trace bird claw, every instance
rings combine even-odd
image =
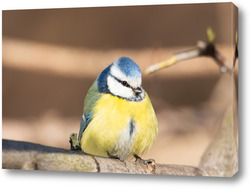
[[[151,164],[155,164],[155,160],[153,159],[149,159],[145,160],[138,156],[139,155],[134,155],[135,159],[136,158],[135,162],[137,162],[142,163],[146,165]]]
[[[111,155],[108,151],[107,154],[109,158],[118,159],[126,165],[126,163],[124,157],[117,155]]]

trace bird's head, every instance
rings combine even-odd
[[[126,99],[126,100],[135,101],[140,101],[145,98],[145,93],[141,85],[142,84],[141,73],[139,66],[131,59],[126,57],[121,57],[105,69],[99,76],[97,80],[99,92],[104,93],[109,93],[115,96]]]

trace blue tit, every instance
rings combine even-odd
[[[97,78],[89,90],[85,99],[84,106],[84,112],[81,121],[79,135],[79,140],[83,151],[89,154],[106,157],[117,158],[123,161],[127,158],[133,156],[140,161],[142,160],[140,157],[145,151],[149,149],[154,142],[158,131],[158,124],[156,116],[149,97],[145,90],[142,87],[142,80],[140,68],[132,59],[125,57],[121,57],[106,68],[101,73]],[[151,161],[151,159],[148,161],[143,160],[143,162],[147,163]]]

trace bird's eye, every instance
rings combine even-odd
[[[126,81],[122,81],[122,85],[128,87],[129,87],[128,83]]]

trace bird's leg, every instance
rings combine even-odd
[[[107,154],[109,158],[118,159],[126,165],[125,159],[121,156],[117,155],[111,155],[108,151]]]
[[[144,164],[147,165],[153,163],[155,163],[155,160],[153,159],[149,159],[145,160],[138,156],[139,155],[134,154],[135,159],[136,158],[135,162],[139,162]]]

